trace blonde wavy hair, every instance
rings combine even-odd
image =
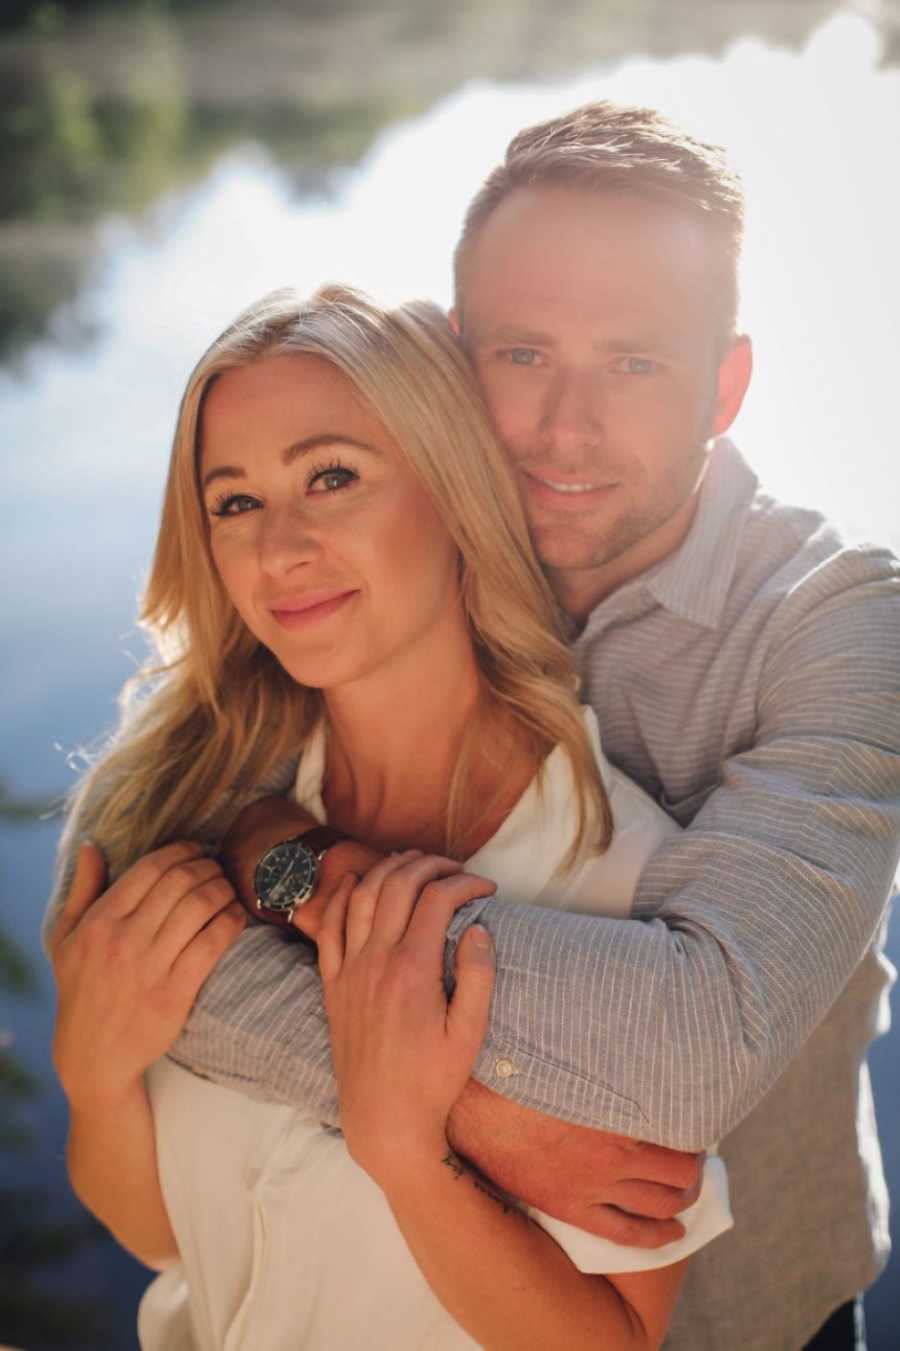
[[[489,425],[469,367],[440,309],[425,302],[408,303],[388,313],[352,289],[328,285],[306,300],[289,289],[271,293],[242,313],[206,351],[186,384],[174,438],[157,545],[140,617],[158,652],[158,660],[138,673],[122,690],[120,727],[76,791],[62,848],[63,856],[75,837],[90,838],[104,850],[113,877],[152,848],[179,837],[216,840],[233,814],[277,763],[300,752],[323,715],[322,694],[295,682],[250,632],[229,600],[213,563],[197,474],[203,401],[213,382],[225,372],[273,355],[311,354],[327,359],[350,380],[388,430],[425,486],[459,551],[461,597],[483,680],[481,714],[462,745],[447,807],[447,848],[453,852],[473,822],[464,787],[484,718],[505,712],[528,739],[537,767],[558,742],[570,757],[577,790],[577,835],[570,862],[584,849],[605,849],[612,831],[610,809],[574,693],[577,679],[559,611],[532,551],[517,490]]]

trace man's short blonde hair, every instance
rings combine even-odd
[[[708,234],[712,290],[721,309],[723,339],[735,333],[738,307],[738,267],[744,226],[744,200],[741,182],[721,147],[699,141],[653,110],[598,101],[518,133],[509,144],[504,161],[493,170],[469,206],[454,257],[456,308],[464,318],[464,297],[468,260],[481,229],[503,200],[520,187],[567,186],[588,192],[633,193],[663,202],[700,220]]]

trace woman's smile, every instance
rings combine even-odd
[[[356,681],[377,669],[386,671],[400,658],[405,664],[458,659],[457,646],[464,631],[459,598],[457,550],[425,487],[396,442],[348,378],[328,361],[308,353],[272,355],[222,374],[211,388],[203,408],[200,471],[212,556],[224,589],[248,628],[298,683],[325,690]]]
[[[292,598],[278,600],[269,606],[270,612],[278,624],[287,629],[303,629],[311,626],[343,609],[345,605],[360,593],[355,589],[337,590],[332,589],[312,592]]]

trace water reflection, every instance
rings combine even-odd
[[[537,78],[633,52],[719,51],[737,35],[749,31],[777,42],[799,43],[834,6],[833,0],[735,0],[713,7],[690,0],[568,0],[563,21],[553,0],[496,0],[490,5],[447,5],[441,0],[396,0],[374,7],[347,0],[258,0],[251,10],[228,0],[9,0],[0,10],[0,221],[14,224],[0,230],[0,361],[56,325],[57,303],[74,298],[92,252],[90,223],[111,211],[140,209],[174,186],[194,180],[224,150],[247,137],[266,145],[298,187],[331,180],[335,166],[356,164],[381,129],[427,107],[469,78]],[[882,0],[855,0],[880,12]]]
[[[93,280],[69,312],[70,350],[45,342],[31,348],[22,372],[0,376],[7,501],[4,525],[18,580],[0,595],[0,619],[8,642],[1,770],[29,797],[58,791],[68,780],[63,754],[112,722],[114,692],[143,651],[131,628],[138,577],[149,555],[174,410],[187,372],[206,343],[243,304],[270,287],[291,283],[307,289],[329,278],[354,282],[385,298],[422,294],[449,300],[449,260],[464,204],[516,128],[598,96],[659,106],[702,135],[729,143],[745,177],[750,204],[743,316],[757,343],[757,376],[736,435],[774,490],[823,507],[855,532],[900,546],[900,492],[895,459],[894,390],[900,304],[900,201],[896,180],[900,132],[900,71],[882,64],[879,33],[860,16],[842,15],[825,24],[799,53],[774,49],[757,39],[741,40],[721,58],[634,59],[553,85],[470,83],[421,116],[381,132],[357,166],[303,199],[270,151],[248,143],[215,160],[199,187],[169,192],[139,221],[109,217],[101,227]],[[0,879],[9,901],[11,937],[34,956],[38,913],[48,886],[50,829],[4,830]],[[39,1023],[0,1008],[23,1048],[45,1062],[50,1005],[45,1001]],[[42,1146],[62,1187],[59,1104]]]

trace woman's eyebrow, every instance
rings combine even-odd
[[[282,451],[280,457],[283,464],[287,467],[297,459],[325,446],[336,445],[349,446],[379,456],[384,456],[384,451],[378,447],[358,440],[345,434],[328,432],[318,434],[293,443]],[[221,478],[242,479],[248,477],[240,466],[222,465],[211,469],[202,479],[201,488],[203,492],[213,482]]]
[[[223,465],[210,470],[203,478],[201,484],[201,491],[205,491],[208,486],[215,481],[222,478],[237,479],[245,478],[246,474],[240,467],[227,465]]]
[[[342,445],[365,451],[380,456],[384,454],[383,450],[369,443],[363,442],[345,434],[334,432],[328,432],[317,434],[293,443],[281,453],[282,464],[289,465],[302,456],[328,445]]]

